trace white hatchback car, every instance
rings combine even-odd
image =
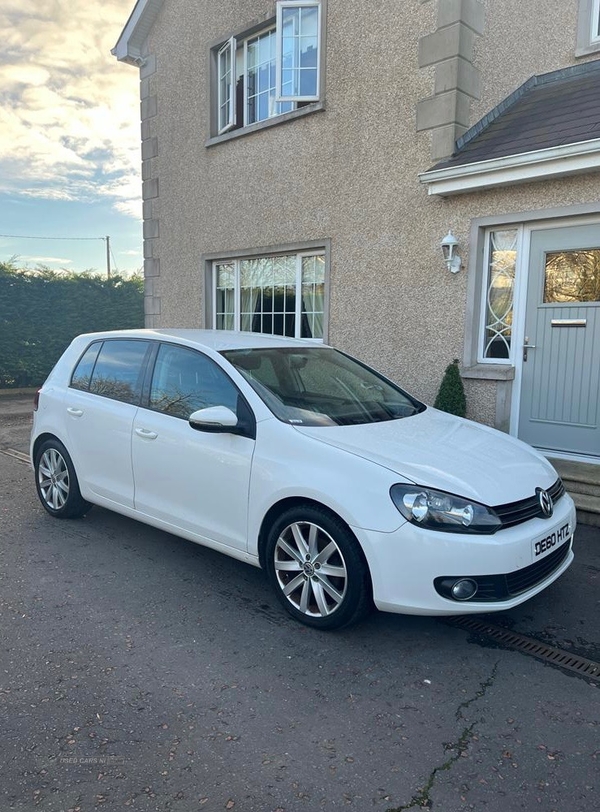
[[[336,349],[311,342],[255,334],[200,330],[134,330],[81,335],[71,343],[37,395],[31,445],[37,490],[44,509],[57,518],[82,517],[94,503],[264,568],[283,607],[301,622],[322,629],[340,628],[361,619],[373,605],[385,611],[429,615],[452,615],[512,608],[556,581],[573,561],[574,506],[552,466],[541,454],[510,436],[425,406],[382,375]]]

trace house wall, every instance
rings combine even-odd
[[[469,268],[469,236],[472,218],[570,205],[597,199],[597,178],[587,176],[494,190],[448,199],[428,197],[417,176],[432,165],[430,130],[416,131],[416,113],[419,103],[435,95],[437,66],[418,66],[419,41],[437,30],[440,11],[466,15],[475,0],[405,0],[400,15],[398,0],[380,0],[374,5],[355,0],[327,0],[325,109],[285,123],[207,146],[210,121],[209,48],[256,21],[274,16],[272,0],[235,0],[229,3],[190,4],[184,0],[165,0],[147,46],[149,59],[142,73],[145,197],[148,325],[195,327],[204,325],[204,276],[202,255],[309,241],[331,241],[329,342],[379,367],[425,401],[433,401],[447,363],[463,356]],[[469,97],[468,115],[471,125],[531,75],[575,63],[578,0],[555,3],[549,15],[547,0],[486,0],[483,33],[473,37],[472,65],[481,75],[481,99]],[[498,385],[494,380],[466,380],[469,416],[491,424],[497,421]],[[440,242],[450,226],[459,240],[465,268],[455,276],[447,272],[441,259]]]

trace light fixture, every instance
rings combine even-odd
[[[461,268],[462,261],[460,257],[456,252],[458,242],[450,229],[449,232],[441,242],[441,246],[444,260],[449,271],[456,274]]]

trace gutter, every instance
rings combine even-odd
[[[563,176],[600,170],[600,138],[579,142],[497,158],[489,160],[430,170],[419,175],[420,182],[427,187],[428,195],[437,195],[443,197],[494,187],[511,185],[530,181],[551,179]]]

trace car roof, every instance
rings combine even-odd
[[[247,332],[203,329],[161,328],[159,329],[141,329],[109,331],[85,334],[87,339],[126,338],[142,338],[158,340],[171,340],[191,346],[212,350],[218,352],[225,350],[238,349],[268,348],[298,346],[298,347],[323,346],[321,342],[308,339],[298,339]]]

